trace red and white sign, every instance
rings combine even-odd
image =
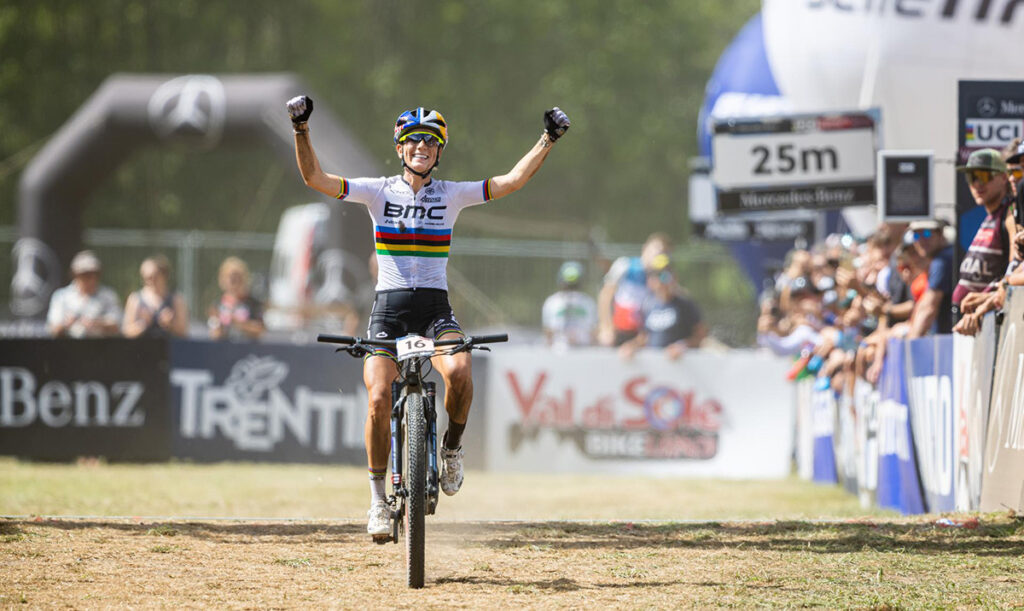
[[[789,474],[793,440],[793,388],[785,379],[786,360],[749,351],[712,354],[691,350],[680,361],[671,362],[659,351],[644,351],[628,363],[608,349],[586,349],[558,354],[510,348],[495,352],[489,359],[487,438],[487,465],[490,470],[648,474],[750,478],[784,477]]]

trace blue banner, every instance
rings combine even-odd
[[[897,510],[904,514],[924,513],[925,509],[921,492],[921,486],[914,451],[906,384],[903,340],[893,339],[888,342],[879,386],[878,425],[878,480],[876,497],[879,506]]]
[[[813,453],[813,482],[834,484],[838,482],[838,477],[833,438],[835,429],[836,409],[836,399],[831,389],[826,386],[821,389],[817,383],[812,395],[811,404],[812,429],[814,438]],[[819,382],[823,380],[827,383],[827,378],[819,378]]]
[[[912,340],[907,343],[907,362],[908,392],[914,441],[928,511],[934,513],[955,511],[954,481],[955,477],[955,434],[953,396],[953,338],[949,334]]]

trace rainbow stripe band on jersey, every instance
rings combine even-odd
[[[349,192],[349,185],[347,180],[343,178],[340,178],[340,189],[336,199],[345,199]]]
[[[381,254],[395,256],[439,257],[447,258],[449,253],[452,229],[442,229],[436,230],[419,228],[402,230],[377,225],[375,230],[376,253]]]
[[[483,191],[484,201],[491,201],[492,197],[490,189],[490,179],[483,180]]]

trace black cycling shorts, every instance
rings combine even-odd
[[[463,335],[463,331],[455,318],[445,290],[428,288],[398,289],[377,292],[369,318],[367,337],[371,339],[394,339],[411,334],[437,339],[454,334]],[[375,348],[372,355],[395,357],[394,349]]]

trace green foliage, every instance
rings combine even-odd
[[[653,228],[669,231],[683,242],[688,232],[685,210],[686,160],[696,152],[696,114],[714,61],[742,23],[758,10],[758,0],[725,3],[707,0],[553,2],[549,0],[400,2],[396,0],[333,1],[321,0],[227,2],[111,0],[84,3],[61,0],[39,3],[16,0],[0,5],[0,151],[0,224],[14,224],[17,174],[32,152],[63,124],[109,75],[116,72],[205,73],[292,71],[305,77],[320,107],[335,111],[385,167],[396,171],[389,135],[391,122],[403,108],[419,105],[440,108],[452,124],[452,145],[444,158],[444,177],[472,180],[506,171],[532,145],[541,130],[541,112],[554,104],[569,112],[574,127],[531,186],[502,205],[495,215],[549,222],[556,238],[568,226],[602,228],[613,241],[640,241]],[[214,152],[152,151],[134,155],[94,196],[85,221],[92,226],[272,230],[282,208],[311,198],[290,165],[264,151],[219,150]]]

